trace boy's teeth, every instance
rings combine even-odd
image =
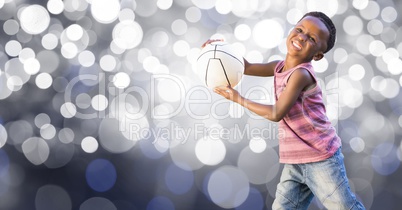
[[[301,49],[301,47],[294,42],[293,43],[293,44],[296,48]]]

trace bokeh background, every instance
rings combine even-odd
[[[329,116],[342,139],[347,171],[352,189],[368,209],[398,209],[402,204],[402,144],[402,96],[401,92],[402,80],[402,2],[397,0],[370,1],[366,0],[298,0],[280,1],[258,0],[97,0],[0,0],[0,209],[119,210],[237,209],[242,210],[270,209],[282,166],[278,162],[277,125],[224,100],[205,87],[195,67],[201,44],[209,38],[223,38],[250,62],[264,62],[285,57],[286,50],[284,42],[288,32],[306,11],[322,10],[334,20],[338,31],[336,45],[321,61],[313,63],[323,90]],[[273,103],[272,78],[244,77],[237,89],[249,98],[262,103]],[[309,209],[323,209],[320,203],[314,200]]]

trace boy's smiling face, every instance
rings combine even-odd
[[[327,48],[327,42],[329,38],[329,32],[327,28],[323,22],[318,18],[311,16],[307,16],[297,23],[297,24],[288,36],[287,41],[288,56],[291,56],[301,60],[301,62],[308,62],[312,60],[320,60],[324,56],[324,52]]]

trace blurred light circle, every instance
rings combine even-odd
[[[194,23],[199,21],[201,19],[202,15],[202,14],[199,8],[195,7],[190,7],[186,10],[185,15],[186,19],[190,22]]]
[[[289,23],[293,25],[296,25],[297,23],[303,15],[303,12],[299,10],[301,9],[295,8],[291,8],[287,13],[286,18]]]
[[[40,134],[42,138],[47,140],[51,139],[56,135],[56,131],[55,127],[51,124],[45,124],[40,127]]]
[[[4,127],[4,126],[0,124],[0,148],[1,148],[6,144],[8,136],[7,131]]]
[[[98,192],[104,192],[109,190],[115,185],[117,177],[117,175],[115,167],[109,160],[103,159],[95,159],[89,163],[86,169],[86,180],[89,186],[94,190]]]
[[[79,210],[93,210],[97,209],[101,210],[118,210],[118,209],[113,203],[113,202],[106,198],[100,197],[94,197],[90,198],[85,201],[80,205]]]
[[[374,56],[378,56],[377,57],[382,55],[382,53],[386,50],[386,46],[385,45],[382,41],[378,40],[376,40],[372,41],[369,45],[369,49],[370,53]]]
[[[119,20],[120,22],[127,21],[134,21],[135,17],[135,14],[132,9],[128,8],[125,8],[121,10],[119,14]]]
[[[58,136],[58,137],[60,141],[61,142],[65,144],[67,144],[73,142],[75,136],[74,131],[70,128],[63,128],[59,131]]]
[[[10,76],[7,80],[7,85],[8,89],[15,92],[15,91],[19,91],[22,87],[24,83],[23,82],[21,78],[17,76]]]
[[[160,63],[159,59],[157,57],[153,56],[150,56],[146,57],[143,61],[143,67],[146,71],[151,73],[153,72],[159,67]]]
[[[23,142],[22,146],[22,150],[25,156],[32,164],[37,165],[43,164],[48,158],[49,156],[50,150],[48,145],[45,141],[44,139],[37,137],[31,137],[29,138]]]
[[[35,200],[35,209],[38,210],[47,210],[51,209],[66,210],[71,210],[72,208],[72,202],[70,196],[67,191],[63,188],[59,186],[55,185],[44,185],[39,188],[36,193]]]
[[[250,149],[255,153],[260,153],[264,151],[266,149],[267,145],[265,141],[262,137],[254,137],[250,140],[249,145]]]
[[[244,172],[232,166],[223,166],[213,171],[209,178],[207,190],[210,197],[213,202],[219,206],[223,208],[228,209],[235,208],[241,205],[247,198],[250,190],[249,181],[246,175]]]
[[[121,153],[125,152],[129,150],[136,144],[136,140],[139,140],[140,136],[139,132],[140,128],[138,128],[140,125],[128,122],[126,124],[120,123],[117,119],[109,118],[104,118],[100,124],[99,129],[99,141],[102,147],[106,150],[112,153]],[[125,137],[122,132],[128,133],[128,137],[131,137],[133,140]]]
[[[184,82],[181,77],[172,74],[170,75],[162,75],[154,78],[158,80],[156,89],[158,94],[161,98],[167,102],[177,102],[184,98],[185,96],[185,87]]]
[[[349,35],[354,36],[359,35],[362,31],[363,27],[363,23],[359,16],[349,16],[348,17],[344,19],[343,24],[343,28],[345,32]]]
[[[173,50],[176,55],[180,57],[184,57],[187,56],[188,52],[190,51],[190,47],[188,43],[189,42],[187,42],[183,40],[180,40],[176,41],[173,45]]]
[[[157,0],[157,7],[162,10],[169,10],[167,9],[171,8],[172,4],[173,4],[173,0]]]
[[[402,64],[402,60],[398,58],[393,58],[395,59],[392,59],[388,62],[387,63],[388,70],[391,74],[396,75],[398,75],[402,73],[402,67],[401,69]]]
[[[268,19],[266,19],[259,22],[254,26],[253,31],[253,36],[255,43],[261,47],[271,49],[278,46],[281,42],[283,38],[284,34],[284,32],[281,24],[274,20]]]
[[[173,203],[170,199],[163,196],[157,196],[153,198],[152,199],[147,205],[146,210],[157,210],[161,209],[166,210],[175,210],[174,204]]]
[[[324,57],[320,60],[312,63],[312,64],[314,68],[314,71],[321,73],[325,72],[328,68],[329,64],[327,59]]]
[[[207,10],[213,8],[215,5],[217,0],[191,0],[192,3],[197,7],[201,9]]]
[[[91,106],[91,100],[92,100],[90,95],[86,93],[79,93],[81,94],[77,95],[75,102],[76,106],[80,108],[85,109]]]
[[[371,78],[370,85],[371,83],[371,88],[372,88],[377,91],[379,91],[383,89],[385,89],[385,85],[384,78],[382,76],[378,75]]]
[[[28,122],[24,120],[17,120],[7,124],[9,137],[8,142],[9,143],[12,145],[20,145],[29,138],[33,136],[34,135],[32,125]]]
[[[155,46],[160,47],[165,47],[169,42],[169,38],[168,34],[164,31],[160,30],[162,31],[159,31],[155,32],[152,36],[152,42]]]
[[[111,23],[117,19],[120,11],[120,2],[117,0],[92,0],[91,3],[91,11],[92,15],[96,21],[106,24]]]
[[[67,102],[63,104],[60,108],[60,113],[61,113],[63,117],[67,118],[71,118],[75,116],[77,112],[76,107],[73,103],[69,102]]]
[[[154,145],[154,146],[156,150],[160,153],[164,153],[168,151],[169,149],[169,141],[166,139],[160,138],[155,139],[155,141],[156,141]]]
[[[366,43],[370,43],[374,41],[375,39],[370,35],[366,34],[362,34],[357,38],[356,43],[357,50],[361,53],[365,55],[369,55],[370,53],[370,45]]]
[[[217,0],[215,6],[216,11],[220,14],[221,14],[225,15],[230,13],[232,9],[233,5],[232,7],[232,1],[228,0]]]
[[[62,0],[49,0],[47,3],[47,8],[49,12],[55,15],[57,15],[63,12],[64,8],[64,4]]]
[[[2,149],[0,149],[0,164],[1,162],[0,169],[0,179],[3,180],[3,178],[9,174],[10,164],[10,159],[7,153],[7,152]],[[2,129],[1,128],[2,126],[0,125],[0,133]],[[1,190],[0,192],[1,194],[3,190]],[[0,147],[1,148],[2,144]],[[4,130],[4,127],[3,128]]]
[[[241,41],[244,41],[250,38],[251,36],[251,29],[248,25],[244,24],[240,24],[235,27],[234,34],[237,39]]]
[[[400,165],[400,161],[397,157],[397,148],[391,143],[383,143],[379,145],[373,150],[373,151],[371,155],[371,163],[376,172],[382,175],[389,175],[393,173],[398,169]]]
[[[354,8],[358,10],[362,10],[362,9],[366,8],[369,2],[369,0],[353,0],[352,4]]]
[[[392,23],[393,22],[397,19],[398,15],[398,13],[394,7],[387,6],[389,7],[385,7],[381,12],[381,16],[384,21],[388,23]]]
[[[232,3],[232,13],[235,15],[239,17],[246,18],[252,17],[255,13],[259,12],[263,13],[263,12],[267,11],[271,4],[271,1],[266,1],[252,0],[248,1],[238,0],[233,0]]]
[[[35,58],[31,58],[27,59],[24,63],[24,69],[27,74],[32,75],[33,75],[39,72],[40,68],[41,65],[40,65],[39,61]]]
[[[177,35],[183,35],[187,32],[187,28],[188,28],[187,24],[184,20],[180,19],[176,19],[178,20],[173,21],[171,25],[171,29],[174,34]]]
[[[117,88],[122,89],[127,88],[129,86],[130,82],[130,78],[128,74],[124,72],[118,72],[117,74],[113,76],[113,83]]]
[[[260,51],[252,50],[253,51],[249,51],[246,55],[248,61],[251,62],[260,62],[260,63],[264,62],[264,57],[261,53]]]
[[[52,50],[56,48],[58,44],[58,38],[55,34],[51,33],[49,33],[45,35],[42,38],[41,43],[44,48],[48,50]]]
[[[102,111],[106,109],[108,106],[108,99],[106,98],[107,97],[101,94],[98,94],[93,97],[91,101],[91,105],[94,109],[98,111]]]
[[[257,210],[263,210],[265,205],[264,204],[265,201],[261,193],[258,189],[251,187],[250,190],[249,194],[247,198],[241,205],[236,208],[236,210],[252,210],[250,209]]]
[[[349,89],[346,92],[342,93],[342,103],[351,108],[356,108],[360,106],[363,102],[363,95],[361,91],[353,88]]]
[[[30,74],[29,76],[24,68],[25,67],[25,63],[27,63],[27,60],[23,65],[18,58],[13,58],[5,62],[5,78],[9,78],[13,76],[19,77],[24,85],[30,78]],[[34,66],[36,62],[33,62]],[[34,68],[36,68],[35,65]]]
[[[116,58],[114,56],[110,55],[106,55],[102,56],[99,62],[101,69],[107,72],[111,72],[112,71],[116,68],[117,64]]]
[[[25,48],[21,50],[18,57],[21,62],[24,63],[27,59],[34,58],[35,58],[35,53],[33,49],[29,48]]]
[[[327,3],[323,4],[321,0],[307,0],[306,6],[308,11],[319,11],[323,12],[330,17],[332,17],[337,13],[339,5],[338,2],[338,0],[330,0],[325,2]]]
[[[391,27],[386,27],[380,35],[381,36],[381,40],[386,43],[394,43],[396,39],[396,37],[397,35],[395,30]]]
[[[368,32],[372,35],[378,35],[382,33],[384,28],[383,23],[379,20],[375,19],[368,21],[367,28]]]
[[[205,165],[201,162],[200,162],[196,155],[195,150],[196,145],[197,141],[196,142],[195,136],[188,135],[191,128],[184,128],[182,125],[175,121],[167,119],[167,120],[161,121],[157,123],[157,127],[155,128],[156,132],[167,130],[171,132],[171,135],[160,140],[168,141],[169,153],[171,158],[175,165],[185,170],[195,170],[199,169]],[[176,139],[175,135],[179,136]],[[187,132],[188,134],[183,134]]]
[[[8,55],[13,57],[18,56],[21,50],[22,50],[22,46],[21,45],[18,41],[15,40],[11,40],[7,42],[5,46],[5,51]]]
[[[375,19],[380,13],[380,7],[376,1],[369,1],[367,6],[364,9],[360,10],[360,14],[364,19],[369,20]]]
[[[4,99],[10,96],[11,95],[13,90],[10,90],[8,87],[8,80],[4,74],[3,75],[2,77],[0,74],[0,99]]]
[[[46,89],[50,87],[52,85],[53,81],[53,79],[50,74],[46,73],[41,73],[37,75],[35,79],[35,84],[36,84],[38,88],[42,89]]]
[[[87,153],[95,153],[93,152],[97,151],[99,145],[97,140],[93,137],[92,136],[88,136],[84,138],[81,143],[81,148]]]
[[[90,51],[87,50],[83,51],[79,54],[78,59],[78,60],[82,66],[87,67],[88,67],[92,66],[95,62],[95,55]]]
[[[382,88],[380,89],[380,93],[386,98],[390,99],[396,97],[399,93],[400,89],[401,89],[397,81],[391,78],[387,78],[383,80],[382,79],[380,86],[384,88]]]
[[[184,170],[181,168],[172,163],[173,164],[170,164],[166,171],[165,176],[165,182],[169,190],[173,193],[177,195],[181,195],[187,193],[192,187],[194,183],[194,177],[193,173],[190,169],[186,170]]]
[[[58,92],[60,93],[65,92],[66,88],[68,84],[68,80],[66,78],[62,77],[58,76],[60,77],[55,78],[53,84],[53,89]]]
[[[339,63],[345,63],[343,62],[347,61],[348,55],[347,51],[345,49],[341,48],[337,48],[334,50],[333,57],[334,62]]]
[[[398,123],[400,128],[401,127],[402,129],[402,116],[401,114],[398,118]],[[402,141],[400,145],[401,153],[402,151]]]
[[[359,81],[360,80],[364,77],[365,73],[365,71],[364,67],[359,64],[356,64],[352,65],[349,69],[348,74],[351,79],[355,81]]]
[[[279,157],[276,151],[271,147],[266,147],[266,145],[264,150],[258,153],[250,147],[247,147],[242,150],[238,158],[237,164],[240,170],[244,172],[247,176],[250,183],[257,184],[265,184],[273,180],[277,176],[279,172],[280,166],[278,162],[279,161]],[[254,138],[262,138],[257,141],[263,141],[265,142],[263,138],[259,137]]]
[[[15,19],[11,19],[6,21],[5,21],[3,25],[3,29],[6,34],[11,36],[17,34],[19,31],[20,26],[18,22],[19,21],[13,20]]]
[[[65,58],[70,59],[74,58],[77,54],[78,53],[78,49],[76,45],[75,44],[71,42],[66,42],[68,43],[64,43],[61,48],[61,53]]]
[[[66,14],[73,13],[79,11],[85,11],[88,7],[88,2],[93,2],[91,1],[78,1],[78,2],[74,0],[64,0],[64,4],[65,10],[70,13],[68,13]],[[68,17],[74,20],[74,17],[70,16],[70,17],[66,15]]]
[[[169,147],[169,142],[159,135],[157,133],[155,136],[154,131],[153,129],[151,132],[153,135],[154,136],[150,137],[155,139],[148,139],[141,141],[139,141],[140,148],[142,152],[147,158],[154,159],[158,159],[164,156]],[[157,143],[159,145],[165,145],[161,147],[157,147]],[[168,148],[164,149],[163,148],[161,148],[166,146]]]
[[[119,47],[114,40],[110,43],[110,51],[117,55],[120,55],[124,53],[125,51],[125,49]]]
[[[21,27],[26,33],[31,34],[39,34],[46,30],[48,28],[50,21],[50,17],[48,11],[42,6],[34,4],[20,9],[22,9],[22,10],[19,16]]]
[[[117,23],[114,28],[112,33],[113,37],[113,41],[119,48],[124,49],[131,49],[138,46],[142,41],[143,37],[143,30],[140,24],[134,21],[127,20]]]
[[[356,137],[352,138],[349,142],[350,146],[354,152],[359,153],[363,151],[364,151],[365,147],[365,143],[364,143],[363,139],[362,139],[359,137]]]
[[[84,32],[81,26],[77,24],[73,24],[66,28],[66,36],[72,41],[76,41],[82,38]]]
[[[223,161],[225,157],[226,153],[226,148],[223,142],[219,139],[215,139],[208,136],[205,136],[198,140],[195,147],[195,153],[198,159],[203,163],[207,165],[216,165]]]

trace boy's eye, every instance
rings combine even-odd
[[[310,37],[310,40],[314,42],[315,42],[315,39],[312,37]]]
[[[302,32],[302,31],[300,28],[296,28],[297,33],[298,32]]]

